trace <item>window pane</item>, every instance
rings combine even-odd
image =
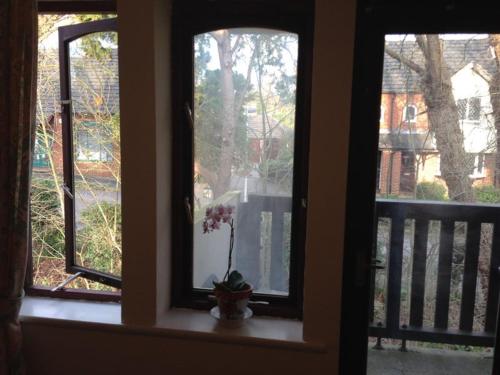
[[[478,121],[480,120],[481,103],[480,98],[475,97],[469,99],[469,120]]]
[[[459,99],[458,101],[457,99],[457,104],[459,117],[462,121],[463,120],[466,118],[467,100],[468,99]]]
[[[412,105],[410,105],[405,107],[405,118],[403,118],[407,121],[411,121],[412,122],[415,120],[416,116],[416,107]]]
[[[206,208],[219,204],[229,204],[235,207],[235,240],[233,268],[239,270],[254,287],[257,292],[276,294],[287,294],[289,281],[289,249],[294,152],[295,106],[298,42],[297,34],[265,29],[228,29],[197,35],[194,39],[195,66],[194,119],[194,142],[195,146],[194,185],[195,218],[194,227],[194,286],[198,288],[211,288],[213,280],[221,280],[226,272],[230,230],[228,225],[223,224],[220,230],[204,234],[201,226]]]
[[[76,247],[76,263],[84,267],[119,276],[121,272],[121,193],[119,125],[117,35],[113,32],[89,34],[70,43],[70,66],[73,119],[75,193]]]
[[[493,240],[497,227],[491,218],[500,215],[500,188],[498,164],[500,157],[497,140],[500,122],[494,115],[500,108],[497,81],[500,77],[500,35],[436,34],[416,35],[390,35],[386,36],[381,102],[394,104],[392,110],[398,113],[413,103],[418,109],[418,123],[409,133],[404,126],[395,122],[389,127],[379,126],[379,150],[382,154],[378,198],[375,202],[379,223],[383,216],[391,216],[390,243],[386,253],[385,271],[389,277],[382,285],[377,279],[379,272],[372,276],[374,287],[371,294],[370,310],[368,374],[377,375],[392,373],[395,361],[399,361],[398,372],[412,374],[439,373],[444,362],[450,374],[491,374],[492,359],[486,360],[495,337],[497,317],[496,285],[490,282],[498,244]],[[418,332],[418,336],[403,345],[416,357],[399,359],[391,343],[409,331]],[[374,245],[380,258],[381,237],[387,230],[379,225]],[[465,334],[451,343],[445,335],[452,335],[459,330]],[[383,355],[376,348],[380,338],[387,349]],[[479,335],[486,335],[489,340],[472,342]],[[441,331],[440,337],[429,332]],[[467,350],[474,345],[474,354]]]
[[[62,128],[60,106],[60,85],[58,39],[58,27],[111,17],[112,15],[78,14],[59,14],[55,15],[40,15],[38,19],[39,29],[37,95],[37,127],[34,153],[31,204],[32,246],[33,264],[33,285],[52,287],[57,286],[69,276],[65,271],[65,257],[64,244],[65,240],[63,174]],[[78,93],[73,104],[75,123],[75,165],[77,214],[79,218],[85,209],[95,203],[94,195],[99,198],[106,195],[111,203],[119,203],[119,169],[113,169],[117,174],[104,183],[102,177],[98,179],[90,166],[100,166],[101,170],[112,165],[119,167],[119,134],[106,132],[102,148],[99,141],[101,129],[110,127],[115,128],[118,123],[118,83],[116,67],[116,44],[109,34],[104,38],[87,38],[83,40],[87,50],[103,48],[102,53],[108,50],[114,51],[113,64],[102,63],[99,70],[101,75],[94,74],[96,63],[85,66],[83,58],[91,54],[84,55],[72,60],[73,70],[72,84]],[[107,290],[112,289],[97,283],[79,278],[69,284],[66,288],[77,288]],[[93,234],[94,243],[106,239],[106,232],[100,236],[96,230]],[[119,231],[120,220],[118,215],[116,222],[116,243],[121,243]],[[111,126],[109,120],[111,112],[115,114],[112,118],[116,123]],[[72,58],[79,54],[73,47]],[[84,226],[81,219],[77,231]],[[78,128],[93,130],[80,132]],[[114,269],[119,270],[119,260]],[[102,96],[102,105],[98,105]],[[91,152],[83,152],[90,148]],[[99,129],[95,135],[94,129]],[[82,188],[92,186],[92,189]],[[107,224],[113,223],[110,219]]]

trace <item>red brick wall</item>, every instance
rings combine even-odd
[[[116,159],[110,162],[76,162],[76,166],[84,175],[86,174],[98,177],[111,178],[115,178],[115,175],[119,175],[120,163],[118,162],[120,159],[119,145],[116,145],[113,153]],[[63,159],[62,136],[62,126],[59,113],[54,118],[52,127],[54,130],[54,142],[52,146],[52,156],[55,168],[58,174],[63,175]],[[78,174],[75,170],[75,175],[79,175]]]
[[[400,188],[401,159],[401,152],[399,151],[394,152],[387,150],[383,150],[381,156],[380,167],[380,171],[379,194],[399,194]],[[391,164],[391,158],[392,160],[392,167]]]
[[[392,115],[392,129],[400,129],[404,131],[410,130],[424,132],[428,130],[428,120],[425,111],[425,106],[422,94],[401,94],[383,93],[381,99],[381,105],[384,109],[381,117],[380,126],[381,130],[389,131],[391,128],[391,113]],[[403,121],[403,111],[406,105],[415,105],[417,108],[417,113],[416,122],[409,122]]]

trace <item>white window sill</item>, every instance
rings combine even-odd
[[[21,322],[62,326],[81,327],[87,329],[96,329],[148,335],[172,337],[178,339],[187,339],[245,345],[254,345],[312,352],[326,352],[326,346],[322,343],[307,342],[303,340],[303,325],[301,321],[278,318],[264,317],[253,317],[240,328],[228,328],[220,327],[215,319],[210,316],[208,312],[188,309],[171,309],[152,327],[140,327],[123,324],[121,320],[121,305],[116,303],[81,301],[35,297],[26,297],[23,301],[20,317]]]
[[[121,325],[121,304],[110,302],[97,302],[38,297],[24,297],[20,313],[20,317],[21,321],[56,320],[62,322],[80,322],[102,324],[106,324]]]

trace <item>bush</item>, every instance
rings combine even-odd
[[[445,187],[441,184],[437,182],[422,182],[417,184],[416,189],[416,198],[422,200],[429,200],[442,201],[447,200],[447,192]]]
[[[59,212],[60,206],[59,200],[57,194],[55,183],[52,179],[42,178],[33,178],[32,182],[31,195],[32,202],[40,205],[45,210],[55,213]],[[35,214],[40,212],[34,212]]]
[[[121,210],[121,205],[102,201],[86,208],[81,214],[81,227],[77,232],[77,254],[85,267],[94,268],[100,271],[119,275],[121,272],[121,227],[122,223]]]
[[[31,197],[31,225],[33,245],[33,253],[35,257],[39,256],[53,258],[64,258],[64,221],[55,183],[52,179],[35,177],[32,182]]]
[[[482,186],[474,188],[475,195],[478,202],[487,203],[500,203],[500,189],[496,188],[495,187],[491,185],[486,185],[488,186]]]

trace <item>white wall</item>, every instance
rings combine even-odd
[[[479,97],[481,101],[481,117],[479,122],[465,120],[461,121],[461,125],[464,136],[464,144],[466,152],[473,153],[496,152],[496,134],[492,114],[492,109],[489,92],[489,86],[487,81],[473,70],[473,63],[469,63],[452,77],[453,93],[455,100],[471,98],[472,97]]]

